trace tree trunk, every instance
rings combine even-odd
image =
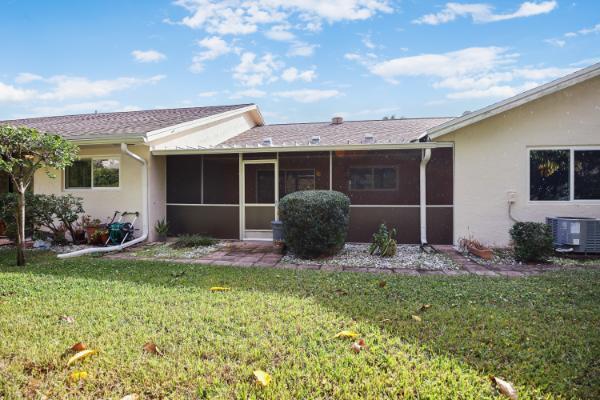
[[[16,216],[17,230],[17,266],[25,266],[24,245],[25,247],[25,190],[20,190],[23,188],[18,188],[18,200]]]

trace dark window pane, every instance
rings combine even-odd
[[[374,189],[396,189],[396,168],[374,168]]]
[[[598,200],[600,199],[600,150],[583,150],[574,152],[574,173],[575,177],[574,179],[575,189],[574,198],[578,200],[587,200],[591,199]]]
[[[87,159],[88,160],[77,160],[73,162],[73,164],[65,169],[65,188],[91,188],[91,160]]]
[[[93,161],[93,165],[94,171],[93,170],[94,187],[119,187],[119,165],[120,163],[118,159],[100,159]]]
[[[279,197],[281,198],[286,195],[297,191],[310,190],[315,190],[315,174],[314,170],[280,170],[279,174],[280,186],[280,190]]]
[[[373,172],[372,168],[350,168],[350,190],[367,190],[373,188]]]
[[[561,200],[569,200],[569,176],[570,154],[570,150],[532,150],[530,153],[530,200],[538,201]]]

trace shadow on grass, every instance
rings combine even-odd
[[[15,272],[49,276],[58,279],[68,278],[131,282],[135,284],[187,290],[206,290],[212,286],[229,286],[237,290],[269,292],[310,299],[336,312],[358,321],[366,321],[399,338],[423,347],[429,352],[459,359],[482,373],[502,376],[521,385],[535,387],[549,393],[578,398],[600,398],[600,298],[597,289],[600,279],[600,271],[562,272],[527,278],[512,279],[469,276],[455,277],[432,276],[428,277],[413,277],[350,273],[336,273],[274,269],[226,267],[174,264],[162,262],[136,262],[95,258],[59,260],[48,254],[38,252],[30,253],[29,265],[24,268],[14,267],[14,253],[4,250],[0,254],[0,272]],[[415,321],[412,315],[420,315],[422,322]]]

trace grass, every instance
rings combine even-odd
[[[13,267],[13,253],[0,250],[0,398],[11,399],[25,397],[118,399],[132,392],[148,398],[380,399],[384,398],[461,399],[497,398],[487,374],[498,375],[515,383],[521,398],[600,398],[600,320],[599,271],[571,271],[519,279],[460,277],[413,277],[250,268],[236,268],[85,258],[59,261],[44,253],[30,254],[30,264],[25,268]],[[77,366],[67,367],[65,350],[80,340],[101,352]],[[358,355],[350,351],[350,342],[332,337],[343,328],[359,332],[369,347]],[[251,371],[262,368],[274,377],[266,389],[254,385]],[[84,370],[90,375],[84,383],[68,384],[67,376],[74,370]],[[165,354],[161,356],[144,353],[141,346],[153,340]],[[230,292],[210,293],[210,286],[229,286]],[[58,321],[60,315],[71,315],[76,321],[70,324]],[[423,304],[432,304],[426,311],[418,311]],[[418,313],[421,323],[410,317]]]

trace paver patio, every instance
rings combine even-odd
[[[430,270],[415,268],[378,268],[315,264],[298,264],[286,263],[282,261],[283,255],[269,242],[246,241],[242,242],[235,241],[229,243],[221,249],[198,258],[190,259],[167,258],[161,259],[147,257],[136,257],[128,252],[106,255],[111,258],[144,260],[153,261],[159,260],[179,263],[247,267],[264,267],[305,270],[341,271],[393,274],[416,276],[442,275],[455,276],[470,274],[474,275],[492,277],[522,277],[564,269],[600,269],[600,265],[588,266],[573,266],[567,267],[556,265],[506,265],[498,264],[486,266],[477,263],[459,253],[451,245],[439,245],[433,246],[436,250],[445,254],[459,266],[459,270]]]

